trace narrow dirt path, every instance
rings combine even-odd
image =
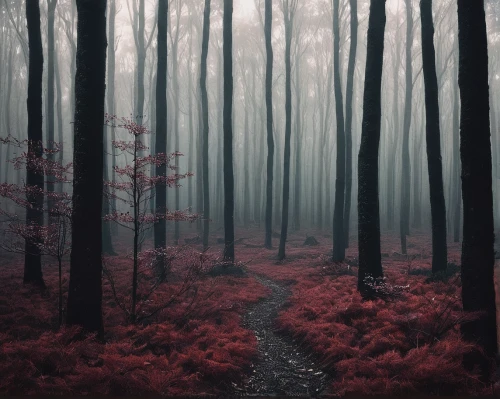
[[[259,359],[254,365],[249,378],[240,386],[235,387],[236,394],[243,396],[279,395],[316,397],[321,395],[325,390],[328,384],[328,377],[311,358],[298,349],[296,345],[288,338],[276,333],[274,323],[280,309],[285,303],[290,293],[285,287],[267,278],[254,274],[254,278],[273,291],[270,296],[249,308],[243,319],[243,326],[254,331],[258,341]]]

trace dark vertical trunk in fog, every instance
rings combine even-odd
[[[284,155],[283,163],[284,167],[283,178],[283,192],[281,230],[278,257],[279,261],[285,259],[285,249],[288,229],[289,209],[290,173],[291,132],[292,114],[291,81],[291,42],[293,30],[293,20],[297,4],[297,0],[285,0],[283,4],[285,24],[285,73],[286,77],[285,88],[286,95],[285,102],[285,132]]]
[[[55,76],[57,105],[57,109],[58,133],[58,141],[60,146],[60,150],[58,154],[58,160],[59,164],[63,165],[64,149],[64,133],[62,107],[62,92],[61,77],[59,67],[60,62],[57,55],[54,60],[55,64],[55,70],[54,68]],[[61,183],[58,190],[59,192],[63,191],[62,187],[64,183]]]
[[[220,133],[223,132],[223,107],[219,105],[223,103],[224,92],[223,87],[223,58],[220,52],[217,56],[217,97],[219,106],[217,108],[217,143],[216,174],[217,178],[215,179],[216,193],[217,225],[221,227],[224,213],[224,199],[223,178],[221,178],[223,171],[223,135]]]
[[[139,8],[137,18],[138,25],[137,27],[139,31],[135,32],[136,38],[137,61],[136,78],[136,84],[137,86],[135,108],[135,116],[137,124],[143,124],[144,110],[145,90],[144,86],[145,64],[146,55],[145,50],[145,0],[139,0]]]
[[[387,215],[388,229],[392,231],[395,227],[395,193],[396,189],[395,185],[396,173],[396,158],[399,140],[401,132],[400,127],[401,127],[399,111],[399,72],[401,60],[401,48],[400,27],[398,25],[395,35],[395,48],[393,68],[394,72],[394,80],[393,84],[394,88],[393,97],[393,141],[389,150],[389,154],[387,168],[388,168],[387,183]]]
[[[70,275],[67,312],[67,324],[72,325],[80,325],[85,330],[103,333],[102,306],[102,241],[101,220],[103,185],[102,181],[103,161],[103,131],[106,63],[106,0],[77,0],[78,17],[77,64],[75,91],[74,156],[74,175],[72,205],[72,246],[70,260]]]
[[[335,95],[337,139],[336,170],[335,198],[333,224],[333,252],[332,261],[341,261],[345,259],[344,226],[344,222],[343,218],[344,214],[345,186],[346,160],[345,151],[344,111],[340,72],[340,45],[339,4],[340,0],[333,0],[333,32],[334,36],[333,45],[334,90]]]
[[[108,76],[107,89],[107,113],[114,116],[114,93],[115,67],[114,28],[116,12],[116,0],[110,0],[108,13],[109,17],[109,36],[110,44],[108,48],[108,68],[107,72]],[[113,145],[109,146],[108,143],[115,141],[114,132],[114,128],[109,126],[104,126],[103,149],[103,177],[104,181],[109,181],[109,166],[108,162],[110,149],[112,154],[112,168],[111,173],[114,182],[114,172],[116,149]],[[113,247],[111,233],[111,223],[102,219],[102,239],[103,253],[110,255],[116,255]],[[103,195],[103,201],[102,212],[103,216],[110,214],[116,207],[115,203],[116,199],[112,196],[109,198]],[[111,131],[111,139],[107,136]],[[110,188],[106,187],[103,189],[107,190]]]
[[[381,260],[379,202],[378,168],[378,160],[381,124],[381,89],[383,62],[385,25],[386,21],[385,0],[371,0],[367,41],[367,53],[363,107],[362,135],[358,160],[358,240],[359,257],[358,289],[362,294],[369,293],[364,279],[369,276],[375,278],[383,276]]]
[[[429,181],[432,227],[432,272],[435,273],[446,270],[447,264],[446,219],[446,211],[444,195],[440,140],[440,119],[438,95],[438,85],[436,69],[434,44],[433,40],[434,34],[434,26],[432,12],[432,0],[420,0],[423,68],[425,91],[426,129],[426,137]]]
[[[409,142],[409,137],[411,125],[411,119],[413,87],[412,58],[413,30],[413,13],[411,0],[405,0],[406,8],[406,50],[405,73],[405,100],[403,130],[402,157],[401,192],[400,225],[400,232],[401,250],[402,254],[407,254],[407,249],[406,236],[409,235],[410,196],[410,180],[411,176],[410,167]]]
[[[243,84],[243,90],[246,91],[244,95],[244,118],[243,141],[244,154],[243,155],[243,198],[242,202],[243,218],[243,224],[245,228],[249,228],[250,216],[250,189],[249,185],[250,181],[249,172],[250,167],[249,160],[249,137],[250,133],[249,122],[249,114],[250,110],[249,97],[247,88]],[[244,75],[244,69],[242,66],[242,71]]]
[[[40,21],[40,9],[38,0],[26,0],[26,15],[28,32],[29,52],[28,81],[28,97],[27,102],[28,124],[28,151],[35,157],[42,157],[42,88],[43,66],[43,54]],[[35,242],[27,240],[25,244],[24,283],[33,283],[45,288],[42,274],[40,250]],[[43,226],[43,214],[41,209],[43,205],[43,194],[32,192],[27,195],[27,199],[31,206],[26,210],[26,224]],[[44,190],[44,176],[31,169],[28,164],[26,174],[26,185],[40,190]]]
[[[5,102],[5,127],[7,135],[13,133],[12,130],[10,112],[11,114],[11,102],[10,100],[12,92],[12,86],[14,79],[14,69],[13,62],[14,44],[12,38],[11,41],[8,52],[7,67],[7,83]],[[10,166],[10,162],[4,162],[5,169],[4,172],[4,181],[7,182],[9,181]],[[11,145],[9,142],[6,146],[6,159],[11,161]],[[43,63],[42,68],[43,70]],[[29,80],[28,83],[29,86]]]
[[[350,45],[348,67],[347,71],[345,117],[345,153],[346,161],[345,172],[346,176],[345,191],[345,204],[343,220],[344,224],[344,240],[345,248],[349,248],[350,219],[351,211],[352,189],[352,172],[353,168],[352,145],[352,130],[353,108],[354,82],[356,60],[358,27],[357,4],[357,0],[350,0]]]
[[[233,0],[224,0],[223,33],[224,81],[224,109],[223,113],[224,147],[224,227],[225,237],[224,260],[227,262],[234,263],[234,182],[233,159],[233,133],[232,122],[233,100],[233,59],[232,50],[233,40],[232,31],[233,9]]]
[[[296,103],[295,112],[295,130],[296,134],[295,147],[295,160],[294,193],[294,227],[296,231],[300,230],[300,219],[302,210],[301,207],[301,201],[300,201],[302,185],[301,178],[301,167],[302,141],[303,133],[302,135],[301,114],[301,93],[300,86],[301,82],[300,71],[300,60],[298,56],[299,49],[297,44],[297,55],[295,65],[295,99]]]
[[[47,0],[47,54],[48,58],[47,69],[47,112],[46,129],[47,147],[52,149],[55,139],[55,94],[54,69],[55,47],[54,31],[55,15],[55,9],[57,4],[57,0]],[[52,210],[54,203],[50,196],[55,190],[55,178],[52,176],[47,176],[48,207],[49,212]],[[55,154],[49,153],[46,158],[53,162],[55,159]]]
[[[477,311],[484,312],[478,318],[461,325],[461,331],[465,340],[480,344],[484,351],[484,356],[477,354],[464,357],[465,366],[470,369],[475,365],[479,365],[484,379],[489,379],[498,350],[494,280],[494,237],[491,152],[490,133],[488,73],[488,52],[484,4],[484,0],[458,0],[459,50],[459,80],[461,104],[460,148],[462,167],[462,187],[464,219],[461,265],[462,297],[463,309],[467,311]]]
[[[414,164],[412,176],[413,180],[413,222],[412,226],[417,229],[420,229],[422,224],[422,219],[421,192],[421,152],[422,144],[421,129],[418,125],[414,130],[413,160]]]
[[[460,238],[461,215],[462,195],[461,191],[460,160],[460,111],[459,88],[457,84],[453,84],[453,107],[452,124],[453,128],[452,132],[453,136],[453,188],[454,192],[453,201],[453,230],[454,242],[459,242]],[[458,71],[459,67],[458,56],[455,61],[454,74],[453,76],[458,80]]]
[[[158,0],[157,40],[157,60],[156,91],[155,95],[156,107],[156,124],[155,147],[155,154],[167,154],[167,41],[168,7],[168,0]],[[165,216],[167,208],[167,186],[164,184],[158,184],[155,189],[155,213]],[[166,219],[160,218],[154,223],[154,245],[155,249],[162,249],[166,247]],[[160,279],[165,278],[165,266],[162,258],[157,262],[156,271]],[[165,176],[167,173],[167,164],[156,166],[155,172],[156,176]]]
[[[187,74],[188,84],[188,112],[187,116],[188,120],[189,137],[188,154],[188,171],[192,173],[195,158],[194,145],[195,140],[194,133],[195,135],[193,116],[194,111],[193,104],[193,72],[192,68],[193,48],[193,25],[190,21],[190,29],[189,50]],[[188,190],[188,207],[192,207],[194,202],[193,195],[193,190],[194,182],[192,178],[187,182]]]
[[[266,198],[265,227],[266,232],[265,237],[265,247],[269,249],[272,248],[272,221],[273,199],[273,180],[274,158],[273,116],[272,89],[273,60],[272,37],[272,0],[265,0],[265,30],[266,54],[267,58],[266,65],[266,106],[267,114],[266,118],[267,144],[268,149],[267,160]]]
[[[203,27],[200,82],[201,90],[202,115],[203,123],[203,203],[203,216],[204,220],[203,227],[203,246],[205,250],[208,249],[209,226],[210,218],[209,180],[209,115],[208,104],[207,81],[207,63],[210,28],[210,12],[211,0],[205,0]]]
[[[110,0],[109,15],[109,34],[108,38],[109,42],[108,51],[107,82],[107,112],[111,115],[115,115],[115,36],[116,4],[116,0]],[[111,168],[112,172],[111,180],[115,183],[115,171],[117,154],[116,153],[116,149],[112,144],[111,149]],[[112,197],[109,201],[111,211],[114,212],[116,209],[116,199]],[[116,141],[115,128],[110,127],[111,137],[111,142]],[[114,188],[113,193],[114,195]]]

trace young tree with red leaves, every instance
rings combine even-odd
[[[488,77],[488,48],[484,0],[458,0],[459,46],[459,80],[461,104],[460,148],[462,166],[463,232],[461,267],[462,293],[463,310],[467,311],[482,312],[482,316],[461,326],[462,335],[466,340],[479,343],[484,351],[484,355],[468,355],[464,360],[466,366],[470,368],[479,364],[484,380],[490,379],[494,364],[494,360],[498,350],[494,280],[494,234],[492,180],[492,158],[490,136],[489,94]]]
[[[106,0],[76,0],[78,16],[75,91],[74,147],[74,169],[72,211],[72,247],[70,259],[70,272],[67,314],[67,325],[80,325],[86,331],[104,333],[102,314],[102,222],[103,174],[103,132],[106,60]]]
[[[111,187],[113,192],[120,192],[125,195],[113,194],[115,198],[127,205],[133,212],[115,212],[104,217],[106,221],[113,221],[133,232],[133,267],[132,290],[132,302],[129,317],[133,323],[136,319],[136,312],[138,279],[139,257],[146,233],[152,226],[160,221],[191,221],[197,219],[197,215],[190,214],[186,211],[177,211],[171,212],[165,209],[158,213],[151,213],[150,205],[156,186],[177,187],[179,180],[193,175],[191,173],[179,174],[150,176],[148,172],[150,167],[164,167],[172,170],[176,170],[175,166],[170,165],[170,161],[182,155],[178,152],[171,154],[160,153],[143,157],[138,155],[149,148],[141,140],[142,136],[149,134],[147,128],[130,119],[122,118],[118,122],[115,116],[108,116],[106,123],[114,125],[117,121],[116,127],[125,128],[132,137],[133,141],[115,141],[111,144],[120,152],[130,154],[132,158],[131,163],[123,167],[115,166],[115,173],[120,181],[105,182],[105,186]],[[154,248],[158,255],[157,262],[161,260],[167,263],[168,257],[164,256],[166,248]],[[161,269],[165,271],[168,265],[163,265]]]

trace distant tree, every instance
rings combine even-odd
[[[223,150],[224,154],[224,227],[225,237],[224,260],[230,263],[234,263],[234,183],[233,158],[233,129],[232,124],[233,102],[233,61],[232,50],[233,38],[232,31],[233,9],[233,0],[224,0],[223,28],[224,90],[224,109],[223,114],[224,146]]]
[[[155,152],[156,156],[167,153],[167,58],[167,46],[168,0],[159,0],[158,4],[157,59],[156,100],[156,121]],[[160,218],[154,224],[154,249],[165,248],[166,244],[166,219]],[[167,194],[165,185],[159,185],[155,188],[156,192],[155,199],[157,214],[165,213],[167,209]],[[166,174],[167,165],[163,163],[154,167],[156,176],[162,176]],[[165,277],[164,262],[160,259],[156,266],[160,278]]]
[[[407,254],[406,237],[409,233],[410,203],[410,184],[411,172],[409,148],[409,137],[410,133],[412,116],[411,112],[412,108],[413,84],[413,61],[412,56],[413,34],[413,13],[412,0],[404,0],[406,5],[406,46],[405,69],[405,93],[403,131],[402,153],[401,186],[400,230],[401,252]]]
[[[452,116],[453,136],[453,186],[454,191],[453,202],[453,230],[454,242],[459,242],[460,238],[461,216],[462,195],[461,194],[462,189],[461,187],[460,164],[460,110],[459,87],[455,84],[453,87],[453,112]],[[459,65],[458,55],[455,59],[453,71],[454,77],[458,82]],[[456,41],[455,48],[458,48],[458,41]]]
[[[43,53],[40,22],[40,13],[39,0],[26,0],[26,14],[28,31],[29,53],[28,94],[27,106],[28,118],[28,135],[29,145],[28,152],[36,158],[41,158],[43,152],[42,135],[42,87],[43,65]],[[26,216],[26,224],[43,226],[43,214],[41,210],[43,202],[44,177],[38,174],[28,166],[26,182],[28,187],[35,187],[39,189],[28,192],[27,199],[32,206],[27,209]],[[33,283],[45,288],[41,266],[41,257],[39,248],[36,243],[26,239],[26,245],[24,271],[24,283]]]
[[[283,190],[282,213],[280,241],[278,255],[279,260],[285,259],[285,249],[288,229],[289,209],[290,176],[290,159],[292,111],[291,76],[291,45],[294,19],[297,8],[298,0],[283,0],[282,4],[285,23],[285,73],[286,77],[285,88],[285,111],[286,115],[285,128],[285,137],[283,167]]]
[[[265,85],[266,89],[266,107],[267,115],[266,119],[267,139],[267,145],[268,149],[267,158],[266,200],[266,210],[265,223],[266,227],[265,242],[265,247],[269,249],[272,248],[272,220],[273,198],[273,179],[274,157],[273,117],[272,82],[273,76],[273,59],[272,36],[272,0],[265,0],[265,25],[264,29],[266,46],[266,81]]]
[[[444,194],[442,165],[441,160],[440,127],[440,120],[437,78],[434,43],[434,26],[432,12],[432,0],[421,0],[420,3],[423,68],[425,91],[426,129],[426,137],[429,179],[432,228],[432,272],[435,273],[446,270],[447,264],[446,219],[446,210]]]
[[[386,19],[385,6],[386,0],[371,0],[367,41],[367,53],[363,107],[362,134],[358,162],[358,243],[359,253],[358,290],[363,294],[368,294],[368,286],[366,282],[367,277],[376,279],[383,276],[381,260],[380,234],[379,195],[378,173],[378,160],[381,124],[381,91],[384,45],[384,36]]]
[[[345,257],[344,212],[345,190],[346,168],[345,128],[344,121],[344,114],[342,88],[340,74],[340,23],[339,16],[340,0],[333,0],[333,57],[334,79],[334,88],[336,112],[336,124],[337,132],[336,136],[337,140],[335,197],[333,227],[333,261],[343,261]]]
[[[352,132],[354,85],[354,79],[356,62],[358,27],[357,0],[350,0],[350,45],[346,87],[345,124],[345,142],[346,146],[345,155],[346,165],[345,200],[344,215],[343,219],[344,227],[344,244],[347,249],[349,246],[350,218],[351,213],[352,181],[353,158],[352,155]]]
[[[478,318],[461,325],[462,336],[468,341],[477,343],[484,349],[484,355],[475,354],[464,358],[465,365],[470,368],[475,365],[479,365],[484,379],[489,379],[493,370],[495,357],[498,351],[494,278],[494,234],[492,180],[492,161],[490,135],[488,69],[488,47],[484,4],[484,0],[458,0],[459,50],[459,79],[461,106],[460,149],[462,168],[462,191],[464,215],[461,266],[462,296],[463,310],[468,311],[477,311],[482,312]]]
[[[70,259],[70,276],[68,298],[67,325],[81,325],[85,330],[103,334],[102,305],[102,222],[101,216],[103,191],[103,132],[106,62],[106,0],[77,0],[78,21],[77,28],[77,67],[75,87],[76,96],[74,130],[74,171],[72,209],[72,247]]]
[[[207,65],[208,49],[210,33],[210,12],[211,0],[205,0],[203,31],[202,43],[201,66],[200,80],[202,113],[203,125],[203,203],[203,217],[204,221],[203,226],[203,244],[204,250],[208,248],[210,213],[209,182],[209,114],[208,104],[207,81]]]

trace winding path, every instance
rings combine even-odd
[[[256,279],[272,291],[270,296],[249,308],[243,319],[243,326],[254,331],[258,341],[259,359],[253,366],[250,376],[242,385],[235,387],[236,394],[243,396],[254,396],[279,395],[316,397],[321,395],[328,386],[328,375],[321,370],[310,357],[303,353],[290,339],[275,332],[274,322],[278,314],[279,309],[284,305],[290,293],[285,287],[267,278],[253,274]]]

